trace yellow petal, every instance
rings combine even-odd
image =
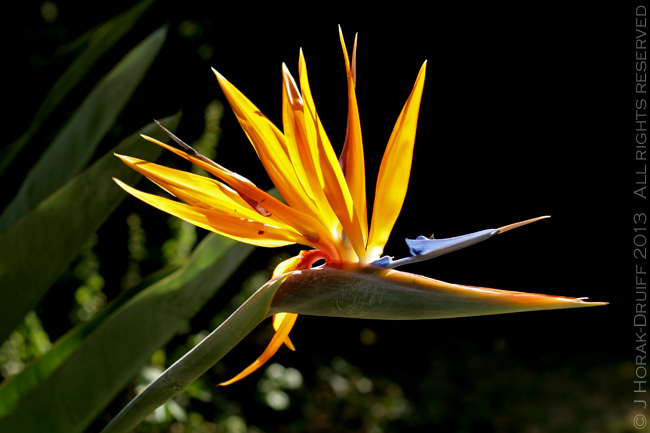
[[[274,279],[286,273],[291,272],[297,269],[299,265],[302,261],[302,256],[298,255],[285,260],[278,265],[275,269],[273,273],[272,278]]]
[[[420,70],[414,86],[393,130],[383,157],[378,176],[373,209],[373,213],[368,245],[368,256],[371,261],[379,258],[401,209],[407,190],[412,161],[413,149],[416,132],[418,116],[425,76],[426,60]]]
[[[303,257],[301,253],[300,255],[292,257],[280,263],[275,269],[271,278],[275,279],[285,273],[290,272],[298,268],[303,261]],[[273,326],[276,331],[279,329],[282,322],[287,315],[292,313],[278,313],[273,316]],[[290,350],[295,351],[295,347],[288,336],[284,339],[284,343]]]
[[[236,88],[215,70],[213,69],[221,87],[240,123],[246,134],[253,145],[270,178],[290,206],[311,215],[317,215],[316,207],[304,188],[297,175],[288,153],[285,137],[261,112],[257,107]]]
[[[277,351],[283,343],[285,339],[294,325],[297,317],[295,314],[290,314],[285,317],[277,331],[274,335],[271,341],[261,356],[247,368],[230,380],[218,384],[218,386],[224,386],[229,385],[242,379],[254,372],[270,359]]]
[[[313,244],[308,239],[296,232],[251,220],[180,203],[155,195],[144,193],[129,186],[118,180],[114,179],[121,187],[134,196],[155,207],[204,229],[229,237],[238,241],[264,247],[276,247],[299,243],[307,245]]]
[[[271,278],[275,279],[286,273],[299,269],[310,269],[315,262],[325,258],[321,251],[314,250],[308,251],[302,250],[300,254],[283,261],[276,267]],[[273,316],[273,326],[276,331],[279,329],[282,322],[290,313],[278,313]],[[284,341],[285,345],[291,350],[295,350],[295,347],[287,335]]]
[[[142,135],[142,137],[194,163],[228,184],[233,189],[242,197],[258,204],[271,214],[313,241],[307,245],[318,243],[320,249],[329,255],[331,259],[337,260],[338,254],[330,233],[313,217],[286,205],[269,194],[257,187],[247,179],[227,169],[213,161],[200,158],[168,145],[150,137]]]
[[[346,47],[340,25],[339,28],[339,33],[344,56],[346,69],[348,90],[348,111],[347,128],[345,142],[340,160],[341,166],[347,182],[361,226],[365,238],[367,238],[368,232],[366,194],[365,168],[362,138],[358,108],[355,90],[356,80],[354,72],[351,68]],[[354,48],[354,56],[356,56],[357,39],[355,35]]]
[[[287,316],[296,316],[297,319],[297,314],[287,313],[278,313],[273,316],[273,326],[276,331],[278,331],[282,323]],[[288,335],[284,338],[284,343],[290,350],[294,351],[296,350]]]
[[[301,50],[299,65],[301,91],[305,108],[305,124],[309,134],[313,134],[313,141],[317,147],[317,152],[311,153],[318,156],[320,163],[319,175],[322,180],[323,189],[330,204],[337,216],[358,258],[365,258],[366,237],[363,232],[361,223],[357,213],[346,181],[331,144],[325,132],[317,113],[309,85],[304,55]]]
[[[338,218],[332,209],[323,190],[319,177],[319,164],[318,155],[311,152],[317,152],[317,146],[310,146],[304,119],[304,106],[303,101],[295,82],[285,65],[283,63],[283,124],[287,148],[291,161],[306,192],[316,205],[321,221],[334,235],[339,224]]]
[[[241,197],[238,193],[219,182],[213,179],[187,172],[166,167],[135,158],[116,154],[121,159],[132,168],[139,172],[174,196],[193,206],[199,207],[249,219],[265,224],[270,224],[290,230],[295,230],[273,215],[264,217],[250,207]]]

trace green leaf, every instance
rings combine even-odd
[[[27,131],[18,139],[0,151],[0,177],[15,157],[38,130],[46,119],[51,115],[65,97],[87,74],[101,57],[125,35],[155,0],[144,0],[136,5],[97,28],[88,39],[85,47],[51,88],[33,119]]]
[[[50,376],[84,340],[90,334],[106,319],[115,311],[140,292],[178,270],[181,265],[171,265],[152,274],[144,279],[138,284],[128,289],[90,320],[77,326],[56,341],[49,351],[26,367],[18,374],[0,384],[0,418],[6,415],[17,404],[24,394],[36,387]]]
[[[82,170],[88,163],[101,139],[110,129],[149,68],[165,40],[166,27],[162,27],[154,32],[126,55],[98,84],[74,113],[70,120],[29,172],[18,193],[0,216],[0,233],[5,231]]]
[[[135,183],[141,176],[113,155],[113,151],[151,161],[156,160],[163,148],[141,140],[140,133],[166,139],[165,134],[156,124],[152,123],[123,141],[115,148],[96,162],[88,169],[61,188],[4,233],[0,234],[0,318],[0,341],[4,341],[12,330],[21,322],[27,312],[35,308],[38,302],[76,256],[81,249],[127,194],[112,181],[111,176],[118,177],[126,182]],[[181,116],[176,115],[163,120],[170,128],[175,129]]]
[[[210,234],[197,248],[182,268],[137,295],[112,314],[92,332],[62,364],[44,380],[23,395],[8,414],[0,419],[0,431],[5,433],[32,432],[73,433],[83,431],[101,411],[135,375],[155,350],[168,341],[215,293],[228,279],[255,247],[216,235]]]
[[[127,433],[155,409],[167,401],[197,379],[214,365],[262,321],[267,318],[273,297],[287,275],[263,286],[223,323],[183,357],[170,367],[127,405],[107,426],[101,433]]]

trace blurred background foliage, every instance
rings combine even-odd
[[[607,35],[588,24],[607,11],[565,11],[562,16],[538,9],[526,23],[510,22],[499,8],[476,8],[469,15],[444,5],[435,16],[372,19],[343,8],[313,20],[302,10],[224,11],[218,4],[114,1],[95,8],[81,1],[21,2],[5,28],[16,43],[8,44],[8,84],[21,90],[7,100],[11,113],[2,150],[0,209],[7,210],[32,170],[53,146],[94,88],[133,48],[158,31],[160,45],[150,49],[151,65],[124,76],[133,91],[110,118],[104,105],[84,125],[97,143],[75,142],[66,152],[86,156],[77,169],[34,204],[107,155],[115,147],[152,121],[183,111],[177,134],[200,152],[267,189],[273,187],[227,105],[209,68],[214,66],[255,102],[270,119],[280,126],[280,61],[295,72],[299,46],[304,48],[319,113],[338,152],[344,136],[346,109],[345,77],[336,27],[340,22],[349,45],[359,30],[358,94],[364,135],[370,204],[383,148],[422,61],[430,59],[409,195],[386,251],[399,257],[408,253],[401,239],[423,234],[450,237],[550,213],[555,218],[500,239],[406,270],[446,281],[614,302],[607,308],[421,322],[385,322],[301,317],[291,336],[299,351],[281,350],[264,369],[231,387],[214,388],[257,358],[273,334],[269,323],[263,324],[209,372],[147,418],[136,431],[181,433],[336,432],[611,432],[632,432],[634,393],[633,335],[613,337],[622,327],[620,297],[621,267],[602,255],[596,228],[615,220],[610,248],[621,248],[625,235],[616,236],[623,219],[609,210],[621,208],[617,177],[599,176],[598,166],[620,166],[618,153],[585,152],[573,142],[592,143],[615,128],[604,98],[616,93],[616,85],[592,92],[609,72],[595,67],[588,47],[575,56],[581,33],[593,30],[593,47]],[[11,418],[12,398],[40,392],[46,379],[87,343],[97,328],[140,298],[136,295],[180,268],[207,233],[131,198],[119,199],[59,270],[0,347],[0,423]],[[68,431],[98,432],[132,397],[215,328],[269,278],[276,264],[300,251],[297,247],[223,254],[245,258],[228,268],[232,274],[219,290],[146,355],[147,363],[134,358],[133,372],[108,401],[94,404],[95,415],[78,420]],[[54,369],[15,395],[9,385],[40,358]],[[100,385],[83,374],[48,398],[70,399],[81,389]],[[175,156],[162,153],[159,164],[200,172]],[[62,234],[24,229],[23,239],[53,240]],[[22,260],[23,272],[39,274],[46,260]],[[5,270],[13,252],[0,236],[0,265]],[[10,291],[22,290],[8,283],[1,288],[6,309]],[[18,216],[1,228],[9,232],[22,223]],[[617,65],[615,49],[598,53]],[[138,188],[162,194],[155,185],[143,181]],[[37,400],[46,414],[52,401],[45,398]],[[105,374],[99,365],[93,372],[99,378]],[[148,146],[142,139],[129,146]]]

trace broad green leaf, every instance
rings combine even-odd
[[[84,340],[90,334],[107,318],[115,311],[138,293],[166,277],[179,269],[180,265],[171,265],[152,274],[144,279],[138,284],[128,289],[95,316],[88,322],[80,324],[58,339],[48,352],[27,366],[18,374],[0,384],[0,418],[6,415],[19,401],[23,395],[40,384],[52,374]]]
[[[161,147],[143,141],[138,134],[152,135],[165,140],[166,134],[156,125],[152,123],[124,140],[115,148],[51,196],[0,236],[0,324],[0,341],[4,341],[29,311],[35,308],[38,302],[105,220],[126,196],[125,192],[114,183],[111,177],[117,177],[133,184],[141,176],[113,155],[113,151],[123,154],[133,155],[146,160],[156,160],[162,151]],[[179,115],[162,120],[174,130],[179,122]]]
[[[155,0],[144,0],[136,5],[97,28],[88,39],[85,43],[85,47],[51,88],[33,119],[27,131],[18,139],[0,151],[0,176],[30,139],[38,131],[42,124],[54,111],[66,96],[87,74],[101,57],[125,35]]]
[[[70,120],[29,172],[18,193],[0,216],[0,233],[5,231],[78,173],[87,165],[101,139],[110,129],[149,68],[165,40],[166,27],[162,27],[154,32],[126,55],[98,84],[74,113]]]
[[[112,314],[92,332],[62,364],[44,380],[23,395],[8,414],[0,419],[0,430],[4,433],[33,432],[74,433],[83,431],[102,410],[137,373],[153,352],[168,341],[217,291],[255,247],[216,235],[210,234],[196,249],[186,263],[177,271],[137,295]]]
[[[214,365],[262,321],[267,318],[273,297],[276,292],[286,277],[284,276],[263,286],[223,323],[182,358],[166,370],[142,392],[131,401],[107,426],[101,433],[127,433],[155,409],[167,401],[197,379]]]

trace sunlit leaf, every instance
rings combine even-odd
[[[143,142],[139,133],[152,134],[162,139],[164,134],[157,125],[152,123],[123,141],[115,148],[96,162],[88,169],[69,182],[0,236],[0,324],[0,341],[4,341],[12,330],[18,325],[28,311],[32,310],[48,289],[64,271],[103,222],[126,196],[122,189],[116,186],[111,177],[115,176],[133,183],[141,177],[114,156],[113,152],[137,154],[143,159],[156,160],[163,150],[158,146]],[[164,119],[166,124],[175,129],[179,116]]]
[[[161,280],[177,270],[181,265],[171,265],[156,272],[146,278],[136,285],[127,290],[87,322],[80,324],[57,340],[48,352],[24,368],[21,372],[0,384],[0,418],[8,413],[19,401],[23,395],[40,384],[52,374],[84,340],[91,333],[106,319],[115,311],[125,303],[143,290]]]
[[[182,358],[170,367],[135,398],[112,421],[101,433],[127,433],[156,408],[181,391],[204,373],[215,364],[263,320],[267,317],[273,296],[282,283],[285,277],[268,283],[261,288],[252,296],[218,328],[204,339]],[[2,423],[0,419],[0,428]]]
[[[95,329],[59,367],[44,380],[22,395],[9,413],[0,419],[0,432],[23,432],[75,433],[83,431],[124,386],[134,377],[153,352],[175,335],[178,331],[215,293],[228,279],[255,247],[215,235],[209,235],[197,248],[186,264],[177,271],[137,295],[112,314]],[[242,330],[236,330],[237,335],[245,335]],[[257,323],[257,316],[248,320]]]

